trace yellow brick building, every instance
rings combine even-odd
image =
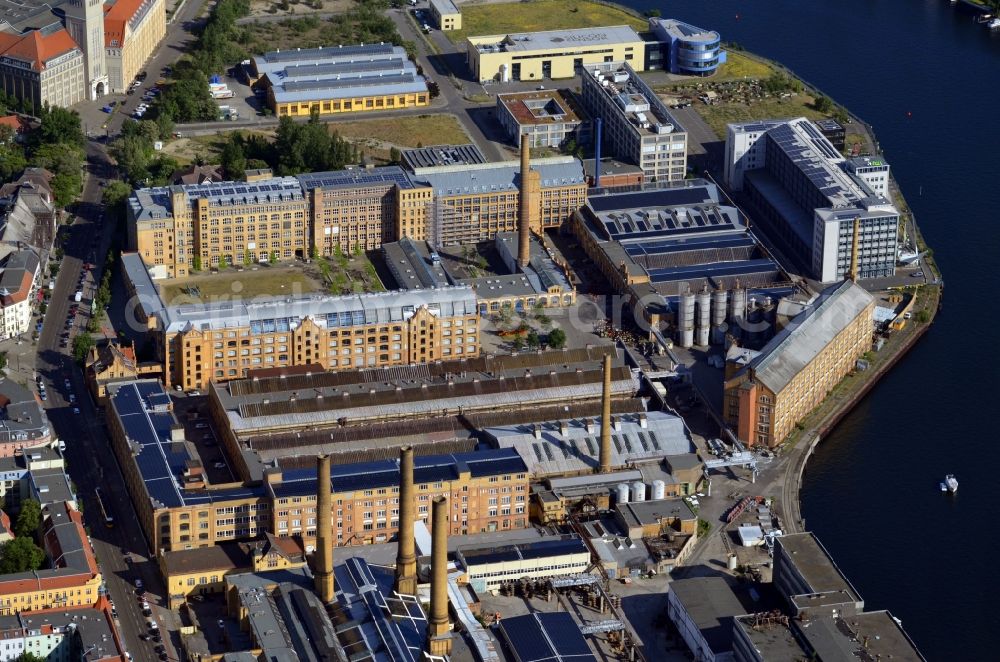
[[[153,551],[160,552],[206,547],[222,542],[256,537],[267,531],[270,520],[270,502],[260,487],[246,487],[241,484],[208,485],[204,469],[198,456],[190,455],[184,441],[184,430],[173,415],[171,402],[158,381],[145,380],[115,385],[110,388],[107,412],[109,435],[137,516]]]
[[[167,387],[176,385],[186,390],[207,388],[209,381],[225,381],[246,376],[249,370],[316,364],[327,370],[355,369],[421,363],[445,359],[478,356],[480,350],[478,313],[474,291],[468,287],[452,287],[414,292],[393,292],[344,296],[312,295],[289,299],[248,303],[227,301],[216,305],[168,307],[162,311],[156,337]]]
[[[453,0],[430,0],[430,9],[437,27],[443,31],[462,30],[462,17],[460,9],[456,6]]]
[[[645,70],[647,44],[630,26],[611,26],[502,35],[475,36],[467,39],[466,46],[469,67],[477,81],[541,81],[547,79],[574,78],[590,67],[612,62],[627,62],[637,71]]]
[[[106,51],[105,56],[109,85],[113,93],[121,94],[126,92],[130,83],[135,79],[166,34],[166,0],[118,0],[106,10],[104,31]]]
[[[308,117],[314,112],[322,115],[400,109],[429,105],[430,95],[426,80],[419,74],[403,48],[389,44],[364,45],[275,51],[252,58],[249,69],[251,86],[265,95],[268,105],[277,116]]]
[[[850,280],[825,290],[806,312],[801,313],[744,366],[729,368],[724,388],[724,418],[741,440],[751,445],[774,447],[782,443],[798,423],[827,397],[829,393],[855,366],[856,361],[872,348],[874,298]]]

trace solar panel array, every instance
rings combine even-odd
[[[314,80],[290,80],[280,84],[285,92],[295,92],[320,89],[325,90],[340,90],[367,87],[384,86],[398,84],[414,83],[417,79],[416,75],[412,73],[393,73],[393,74],[374,76],[364,76],[336,79],[326,78]]]
[[[748,274],[775,273],[779,272],[779,266],[772,260],[764,258],[737,262],[726,262],[649,270],[650,279],[655,283],[673,281],[688,278],[713,278],[733,276]]]
[[[783,152],[820,193],[830,200],[831,206],[844,205],[859,200],[863,193],[851,186],[848,175],[842,172],[836,164],[844,159],[811,122],[804,121],[795,123],[785,123],[767,132],[767,139]]]
[[[316,188],[333,189],[375,185],[376,184],[397,185],[404,189],[412,188],[412,184],[406,172],[398,166],[385,166],[371,169],[350,169],[302,174],[296,176],[303,187],[307,191]]]
[[[353,45],[345,46],[289,50],[268,52],[262,57],[268,62],[289,62],[307,60],[319,60],[331,57],[347,57],[353,55],[370,55],[382,53],[391,53],[394,48],[393,44],[380,43],[382,44]]]
[[[596,662],[596,658],[593,654],[578,626],[568,612],[537,612],[521,616],[505,618],[500,622],[500,632],[516,662]]]

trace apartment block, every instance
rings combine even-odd
[[[496,116],[508,140],[517,146],[525,135],[531,148],[548,147],[558,148],[571,139],[579,145],[588,145],[591,139],[589,119],[567,90],[538,90],[538,91],[497,94]]]
[[[126,92],[130,84],[142,70],[146,61],[166,35],[166,0],[118,0],[105,12],[105,27],[104,32],[106,51],[105,55],[110,93],[122,94]]]
[[[682,181],[686,174],[687,152],[687,133],[665,106],[657,95],[636,73],[636,69],[627,62],[608,64],[588,69],[582,76],[581,98],[585,109],[592,118],[603,118],[602,146],[605,154],[636,165],[642,169],[647,182]]]
[[[459,357],[476,357],[480,351],[478,313],[474,291],[468,287],[453,287],[441,289],[342,296],[316,295],[248,302],[232,301],[193,306],[167,307],[162,311],[156,336],[159,356],[164,365],[164,378],[168,387],[175,385],[187,390],[206,388],[210,382],[244,378],[249,370],[315,364],[326,370],[336,370],[406,365]]]
[[[270,503],[261,487],[248,487],[238,483],[209,487],[200,458],[191,454],[185,441],[183,428],[174,416],[171,401],[160,382],[155,380],[143,380],[114,385],[110,388],[107,412],[109,434],[112,448],[122,469],[125,484],[140,524],[153,551],[157,553],[211,546],[219,542],[256,537],[268,530],[270,523]]]
[[[430,504],[438,495],[447,497],[450,511],[449,534],[454,535],[520,529],[528,525],[527,503],[528,493],[527,468],[514,450],[502,449],[443,455],[419,456],[414,459],[414,488],[416,492],[416,518],[430,526]],[[338,546],[388,542],[398,533],[400,476],[398,462],[388,460],[333,466],[331,473],[333,511],[330,515]],[[271,470],[265,475],[266,488],[274,504],[274,526],[272,532],[280,538],[301,536],[307,551],[315,547],[317,481],[315,468],[287,470]]]
[[[744,365],[728,367],[724,389],[724,418],[740,440],[751,445],[773,448],[784,441],[797,423],[822,402],[841,379],[854,369],[856,361],[872,347],[874,300],[865,290],[849,280],[823,291],[810,308],[796,317]]]

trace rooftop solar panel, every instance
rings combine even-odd
[[[503,619],[500,623],[501,634],[517,662],[597,662],[573,617],[568,612],[537,612],[526,615]]]
[[[770,259],[758,259],[733,262],[726,262],[656,269],[649,270],[650,277],[653,282],[663,282],[675,280],[679,278],[714,277],[729,276],[777,271],[779,267]]]
[[[707,186],[694,186],[692,187],[680,187],[653,191],[635,192],[590,197],[588,203],[595,212],[604,212],[629,208],[656,207],[671,206],[715,202]]]

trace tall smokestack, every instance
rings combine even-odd
[[[407,595],[415,595],[417,591],[417,580],[414,529],[415,519],[414,470],[414,454],[412,446],[403,446],[400,450],[400,463],[399,518],[396,572],[396,592]]]
[[[602,119],[598,116],[595,120],[594,155],[595,164],[594,169],[594,181],[593,186],[596,188],[600,187],[601,165],[601,152],[602,130]]]
[[[541,175],[531,169],[531,148],[529,144],[528,134],[522,134],[521,139],[521,187],[518,197],[517,236],[517,263],[522,269],[527,266],[531,258],[531,221],[536,211],[541,183]]]
[[[451,654],[452,645],[448,613],[447,566],[447,549],[449,518],[447,497],[439,496],[432,501],[432,533],[431,590],[430,613],[428,623],[428,652],[435,656],[446,656]]]
[[[324,604],[331,604],[334,600],[335,592],[333,568],[332,527],[331,523],[332,507],[331,482],[331,461],[329,455],[319,455],[317,459],[317,481],[318,489],[316,513],[317,526],[316,531],[315,570],[314,576],[316,592]]]
[[[611,408],[612,356],[609,354],[604,357],[603,371],[602,412],[600,444],[600,459],[599,473],[611,473]]]

